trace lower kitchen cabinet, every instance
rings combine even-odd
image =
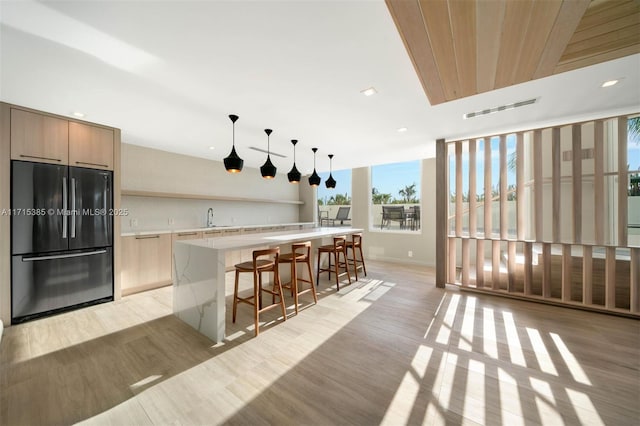
[[[171,284],[172,280],[172,234],[162,234],[140,235],[122,237],[121,266],[121,282],[122,296]]]

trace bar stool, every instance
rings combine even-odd
[[[346,248],[346,237],[344,235],[333,237],[333,244],[321,246],[318,248],[317,269],[317,274],[316,283],[319,283],[319,276],[321,272],[328,272],[330,281],[332,272],[331,263],[332,256],[334,261],[334,270],[336,277],[336,284],[338,292],[339,290],[339,268],[345,267],[344,268],[348,277],[349,284],[351,284],[351,280],[349,272]],[[322,253],[328,253],[328,268],[320,268],[320,262]],[[340,262],[340,253],[342,253],[344,261]]]
[[[240,302],[249,304],[254,306],[255,337],[259,335],[259,315],[263,312],[279,306],[281,307],[283,318],[286,322],[286,309],[283,296],[282,286],[280,280],[278,267],[280,248],[271,248],[273,249],[257,250],[253,251],[253,260],[240,263],[235,265],[235,280],[233,310],[233,324],[236,320],[237,304]],[[252,296],[242,298],[238,296],[239,274],[245,272],[249,272],[253,273],[254,290]],[[270,290],[262,287],[262,272],[273,272],[274,276],[273,288]],[[262,292],[272,293],[272,304],[266,307],[262,308]],[[277,294],[280,300],[278,304],[273,303]]]
[[[313,281],[311,261],[311,241],[306,242],[294,243],[291,248],[291,253],[286,253],[279,256],[279,263],[289,263],[291,271],[291,281],[282,284],[283,289],[284,288],[290,289],[294,299],[295,311],[298,315],[298,296],[308,292],[312,292],[314,303],[318,303],[314,282]],[[297,276],[297,265],[306,263],[308,272],[308,279]],[[310,284],[310,289],[300,290],[299,291],[298,282],[305,282]]]
[[[353,254],[353,258],[348,258],[348,261],[353,265],[356,281],[358,280],[358,275],[357,270],[361,267],[363,271],[365,276],[367,276],[366,267],[363,254],[362,245],[362,233],[353,233],[351,241],[346,242],[347,255],[350,248]],[[360,260],[356,254],[358,250],[360,257]],[[360,263],[360,265],[357,264]]]

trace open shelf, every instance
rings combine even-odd
[[[269,203],[274,204],[286,204],[301,205],[305,202],[294,200],[277,200],[257,198],[241,197],[225,196],[215,195],[193,194],[161,192],[133,190],[121,189],[121,196],[149,197],[183,199],[204,200],[232,201],[245,202]]]

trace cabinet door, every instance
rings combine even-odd
[[[227,271],[235,269],[235,264],[242,262],[241,254],[241,250],[229,250],[225,252],[225,265]],[[225,229],[223,236],[228,237],[239,236],[241,233],[241,229]]]
[[[113,130],[74,122],[69,122],[69,164],[72,166],[113,170],[113,166],[114,134]]]
[[[214,238],[223,236],[223,230],[205,230],[207,231],[203,231],[203,237],[206,238]]]
[[[179,240],[202,239],[203,237],[203,232],[199,231],[193,231],[191,232],[180,232],[171,234],[171,262],[171,268],[172,280],[173,278],[174,262],[173,257],[174,243]]]
[[[122,237],[121,276],[121,282],[122,294],[125,295],[169,284],[172,282],[171,271],[171,234],[155,234],[153,235],[146,235]]]
[[[11,109],[11,159],[18,160],[40,162],[64,165],[68,165],[68,139],[69,134],[68,121],[61,119],[17,109]]]

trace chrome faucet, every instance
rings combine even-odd
[[[214,212],[212,208],[209,208],[207,212],[207,222],[206,224],[207,228],[213,227],[215,225],[213,224],[214,218]]]

